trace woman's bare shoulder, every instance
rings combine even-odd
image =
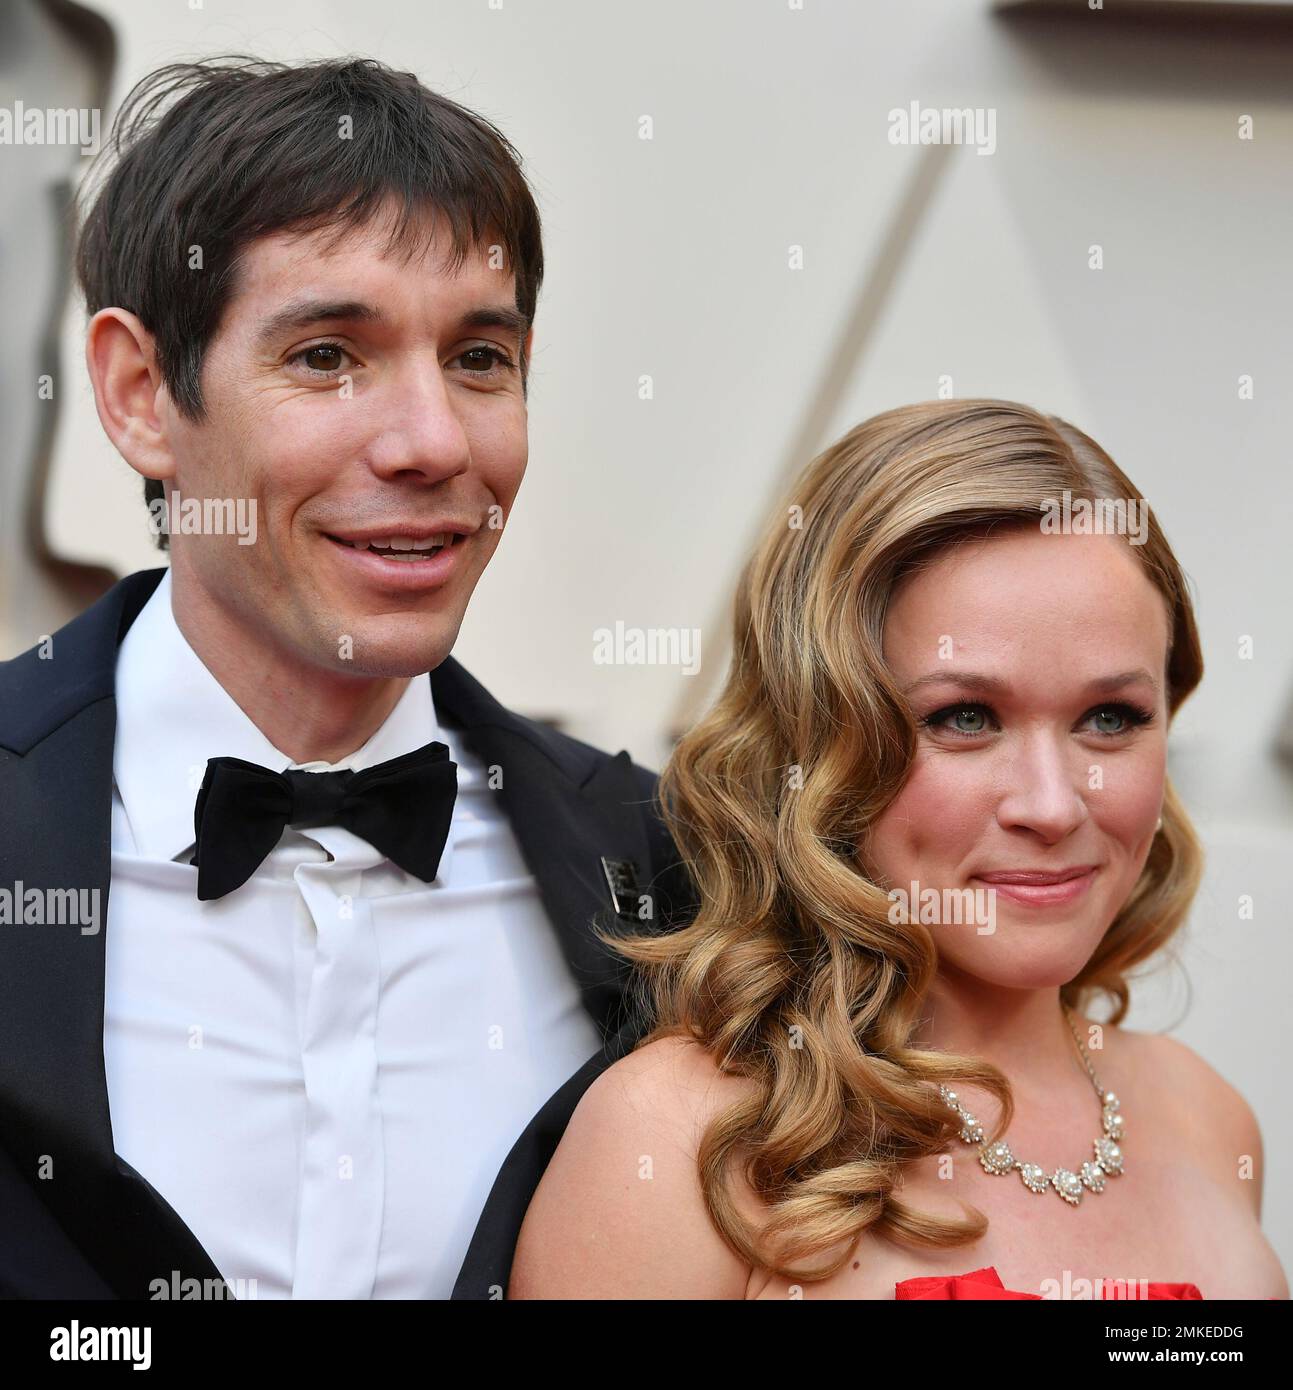
[[[1263,1149],[1259,1123],[1243,1094],[1192,1048],[1171,1035],[1118,1028],[1113,1030],[1143,1083],[1153,1087],[1200,1145],[1207,1145],[1202,1155],[1216,1165],[1220,1177],[1244,1181],[1244,1191],[1256,1212],[1260,1211]]]
[[[705,1207],[697,1165],[698,1144],[710,1121],[747,1094],[753,1083],[721,1072],[707,1050],[689,1039],[665,1038],[645,1045],[606,1069],[582,1096],[529,1207],[517,1248],[507,1295],[512,1298],[744,1298],[750,1270],[717,1234]]]
[[[755,1083],[721,1070],[711,1052],[690,1038],[672,1036],[656,1040],[632,1052],[604,1072],[595,1084],[616,1090],[627,1105],[649,1104],[653,1110],[663,1108],[670,1118],[690,1129],[707,1124],[715,1115],[752,1092]]]

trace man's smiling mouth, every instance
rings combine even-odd
[[[464,553],[477,526],[442,520],[430,524],[390,523],[381,530],[320,532],[333,548],[340,571],[365,588],[390,594],[419,595],[442,589],[451,584],[473,557]]]
[[[328,539],[357,550],[369,550],[386,557],[407,562],[415,562],[429,558],[462,538],[453,532],[446,532],[423,539],[397,536],[352,540],[329,534]]]
[[[402,527],[381,532],[353,533],[323,533],[330,541],[351,550],[370,553],[381,558],[408,564],[424,563],[449,550],[463,541],[469,528],[446,526],[442,523],[443,529],[433,530],[426,528]]]

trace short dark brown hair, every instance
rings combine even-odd
[[[109,305],[130,310],[154,337],[160,375],[181,414],[196,422],[206,418],[200,378],[204,355],[234,290],[240,257],[251,240],[280,231],[333,230],[328,245],[371,219],[392,194],[399,204],[387,251],[414,255],[444,215],[451,235],[447,266],[455,272],[474,249],[497,242],[515,276],[515,306],[532,324],[543,273],[540,216],[513,146],[490,121],[374,59],[352,57],[291,65],[236,54],[197,62],[166,65],[145,76],[125,97],[103,153],[115,160],[85,215],[77,246],[76,272],[90,315]],[[161,482],[144,480],[147,504],[164,496]],[[202,270],[190,269],[191,248],[201,247]],[[525,383],[528,367],[522,342],[519,367]],[[164,529],[157,545],[168,547]]]

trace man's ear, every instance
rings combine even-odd
[[[124,459],[143,477],[161,480],[173,477],[176,465],[159,406],[165,390],[157,366],[153,336],[133,313],[114,306],[97,311],[88,325],[86,341],[86,366],[93,386],[96,408],[102,427]]]

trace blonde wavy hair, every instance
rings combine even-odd
[[[886,609],[897,582],[951,542],[1005,528],[1038,527],[1043,503],[1062,498],[1143,500],[1132,484],[1094,440],[1058,418],[1005,400],[924,402],[888,411],[860,424],[809,463],[745,568],[735,603],[733,658],[724,689],[712,709],[678,744],[660,778],[661,807],[698,890],[700,909],[688,926],[669,932],[598,935],[635,964],[633,992],[652,1025],[636,1046],[674,1035],[697,1040],[722,1071],[752,1080],[747,1097],[709,1123],[697,1159],[709,1216],[732,1249],[748,1263],[799,1282],[823,1279],[839,1269],[864,1231],[917,1247],[954,1247],[980,1237],[988,1220],[972,1207],[961,1221],[920,1212],[894,1195],[903,1166],[951,1147],[958,1125],[937,1097],[937,1082],[971,1082],[987,1088],[1003,1105],[995,1138],[1008,1126],[1013,1104],[1006,1076],[983,1059],[919,1049],[910,1040],[938,960],[931,930],[917,922],[891,923],[889,898],[863,867],[868,828],[901,790],[913,761],[918,726],[881,656]],[[1128,1008],[1127,971],[1159,950],[1183,922],[1202,873],[1200,844],[1169,782],[1162,817],[1142,874],[1082,971],[1060,993],[1079,1012],[1093,995],[1112,1001],[1109,1023],[1119,1023]],[[1186,580],[1151,512],[1146,543],[1131,548],[1166,601],[1171,622],[1166,698],[1170,718],[1202,677],[1202,657]],[[757,1229],[739,1213],[731,1185],[736,1164],[768,1213]]]

